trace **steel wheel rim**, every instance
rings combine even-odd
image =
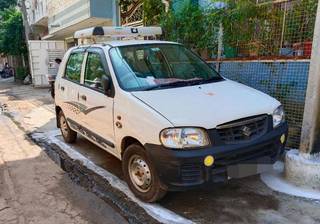
[[[69,130],[66,120],[62,115],[60,119],[60,124],[61,130],[63,135],[66,136],[68,135]]]
[[[145,160],[140,156],[138,155],[134,155],[130,158],[129,162],[129,166],[128,168],[129,174],[131,181],[137,190],[144,193],[149,191],[151,187],[151,183],[152,179],[151,172],[149,167]]]

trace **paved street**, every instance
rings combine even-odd
[[[0,214],[3,213],[6,220],[1,222],[6,223],[10,220],[14,223],[64,223],[121,223],[126,222],[117,213],[96,197],[73,184],[57,166],[42,152],[40,148],[25,138],[24,132],[44,132],[55,129],[55,119],[52,102],[46,89],[33,89],[28,86],[14,86],[10,83],[0,82],[0,103],[8,103],[8,109],[11,115],[11,119],[5,116],[0,116],[2,127],[0,131],[1,147],[1,189],[4,184],[6,190],[0,192]],[[259,175],[241,180],[233,180],[225,185],[220,185],[210,188],[178,193],[170,193],[159,205],[170,210],[197,223],[320,223],[320,201],[315,201],[289,196],[272,191],[261,182]],[[122,175],[120,162],[108,154],[84,139],[80,138],[72,148],[92,161],[121,179]]]
[[[73,223],[77,224],[90,223],[127,223],[116,211],[101,200],[92,194],[87,192],[70,181],[63,171],[58,167],[49,158],[39,147],[26,138],[25,133],[10,119],[6,116],[0,115],[0,181],[0,224],[56,224]],[[8,104],[9,108],[14,108],[17,114],[16,118],[19,120],[19,112],[26,113],[40,105],[38,99],[42,97],[41,93],[47,94],[47,90],[43,90],[35,91],[38,97],[33,97],[29,87],[23,87],[17,92],[23,97],[31,97],[33,100],[26,102],[22,100],[14,100],[9,96],[7,91],[15,90],[12,86],[1,82],[0,91],[0,102],[3,103],[9,100]],[[30,117],[24,117],[22,124],[31,130],[35,127],[28,126],[28,120],[33,116],[31,111]],[[50,111],[45,102],[40,104],[44,106],[39,111]],[[39,125],[43,121],[42,116],[37,115],[36,118]]]

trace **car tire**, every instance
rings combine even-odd
[[[60,130],[65,142],[68,143],[74,143],[76,141],[77,137],[77,132],[73,131],[69,126],[65,117],[62,111],[60,111],[58,116],[59,116],[58,118]]]
[[[122,167],[125,179],[129,187],[136,197],[145,202],[151,203],[158,201],[165,196],[167,191],[162,184],[152,163],[148,157],[145,150],[141,145],[137,144],[131,144],[125,151],[123,157]]]

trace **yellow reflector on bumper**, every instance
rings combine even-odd
[[[204,160],[204,165],[208,167],[212,166],[213,165],[215,160],[214,157],[209,155],[210,156],[207,156]]]
[[[280,141],[283,145],[285,142],[286,138],[287,137],[283,134],[280,139]]]

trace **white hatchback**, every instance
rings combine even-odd
[[[71,143],[75,142],[78,133],[122,161],[124,177],[133,193],[145,202],[154,202],[163,197],[168,190],[176,191],[227,180],[231,177],[240,177],[245,175],[235,175],[243,164],[273,164],[283,152],[286,142],[288,127],[285,121],[283,108],[277,100],[261,92],[223,77],[196,55],[181,44],[162,41],[128,40],[124,41],[109,41],[104,43],[74,47],[67,52],[63,60],[55,83],[57,123],[66,142]]]

